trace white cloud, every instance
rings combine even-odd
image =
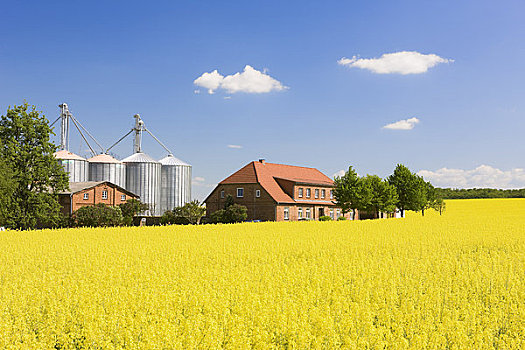
[[[246,65],[243,72],[239,72],[232,75],[222,76],[216,69],[210,73],[204,73],[194,81],[195,85],[208,89],[208,93],[212,94],[220,88],[230,93],[244,92],[247,93],[267,93],[273,91],[280,91],[288,88],[280,83],[279,81],[266,74],[266,69],[262,72],[255,69],[249,65]]]
[[[517,168],[505,171],[486,165],[481,165],[474,169],[470,170],[442,168],[435,171],[425,170],[418,171],[418,175],[423,176],[425,180],[429,181],[435,186],[442,187],[465,188],[525,188],[525,169]]]
[[[400,52],[390,53],[384,54],[378,58],[362,59],[354,56],[350,59],[344,57],[339,60],[338,64],[350,67],[354,67],[368,70],[378,74],[400,74],[404,75],[411,74],[419,74],[427,72],[429,68],[433,67],[440,63],[449,63],[454,61],[451,59],[446,59],[433,54],[424,54],[414,51],[402,51]]]
[[[197,89],[195,89],[194,92],[196,94],[200,94],[201,91]]]
[[[414,117],[412,118],[406,119],[385,125],[385,126],[382,127],[386,129],[397,130],[410,130],[414,128],[416,124],[420,122],[419,118]]]
[[[226,146],[229,148],[236,149],[241,149],[244,147],[240,145],[233,145],[231,144]]]
[[[208,89],[208,94],[213,94],[216,89],[218,89],[222,82],[224,78],[217,70],[215,70],[209,73],[206,72],[204,73],[194,81],[194,84],[201,87]]]
[[[332,175],[332,178],[339,177],[340,177],[346,174],[345,170],[342,169],[338,171]]]

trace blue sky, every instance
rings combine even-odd
[[[3,3],[0,25],[0,110],[3,115],[8,106],[28,100],[53,120],[58,116],[58,103],[67,102],[75,116],[107,147],[132,127],[134,113],[140,113],[147,125],[180,159],[193,164],[195,198],[203,199],[214,184],[253,159],[264,158],[273,162],[316,167],[330,176],[352,164],[360,174],[373,173],[386,177],[398,163],[403,163],[440,186],[525,187],[525,141],[525,83],[525,26],[523,1],[391,1],[373,2],[236,1],[62,2],[13,1]],[[404,51],[436,56],[444,60],[421,73],[405,74],[394,72],[381,74],[359,66],[337,64],[342,58],[373,59]],[[208,89],[193,82],[203,74],[216,70],[224,77],[242,72],[247,64],[268,82],[269,77],[283,88],[265,92],[247,92],[253,81],[244,82],[236,91],[225,83],[209,95]],[[409,130],[384,129],[384,125],[415,118],[419,121]],[[156,158],[164,157],[165,151],[145,136],[145,151]],[[132,153],[131,138],[113,151],[122,158]],[[88,155],[78,136],[73,136],[71,152]]]

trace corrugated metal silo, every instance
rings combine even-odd
[[[182,206],[191,201],[191,176],[192,166],[178,159],[172,155],[169,155],[159,161],[162,165],[161,174],[161,212],[163,213],[167,210],[171,210],[176,207]]]
[[[62,150],[54,153],[55,157],[63,167],[65,171],[69,173],[69,182],[83,182],[88,181],[88,165],[86,159],[79,156],[66,150]]]
[[[144,213],[144,215],[155,216],[161,215],[160,204],[160,186],[161,164],[146,154],[141,152],[138,152],[122,160],[126,167],[126,184],[125,188],[129,191],[136,194],[140,197],[140,201],[149,205],[150,209]]]
[[[89,181],[108,181],[117,185],[121,187],[125,188],[126,176],[126,167],[122,162],[107,154],[100,154],[87,160],[89,165]]]

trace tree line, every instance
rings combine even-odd
[[[506,189],[476,188],[466,189],[444,188],[436,188],[436,191],[439,196],[445,199],[473,199],[496,198],[525,198],[525,189]]]
[[[391,213],[398,209],[403,217],[406,210],[421,212],[423,216],[426,209],[434,209],[442,213],[445,207],[443,199],[430,182],[426,182],[422,177],[412,172],[404,165],[398,164],[393,173],[385,180],[376,175],[367,175],[360,178],[351,165],[344,175],[335,177],[334,182],[334,194],[335,202],[345,214],[351,211],[355,214],[356,209],[362,217],[366,216],[376,218],[380,217],[381,213]]]

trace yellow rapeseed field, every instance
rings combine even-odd
[[[78,348],[113,349],[217,349],[279,348],[418,349],[524,349],[525,343],[525,199],[448,201],[443,217],[429,211],[425,217],[413,213],[406,218],[352,222],[249,223],[236,225],[54,230],[26,232],[0,232],[0,349],[73,349]]]

